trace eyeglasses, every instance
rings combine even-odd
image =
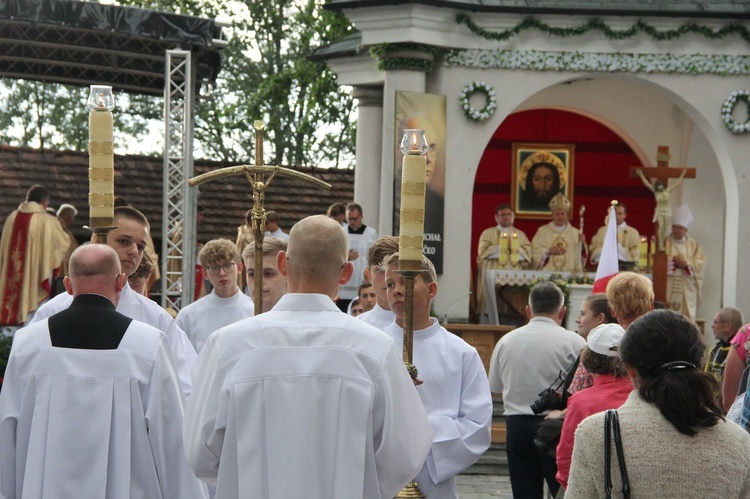
[[[211,266],[207,267],[208,273],[212,275],[218,275],[222,269],[226,274],[232,271],[236,264],[237,263],[231,262],[220,266],[216,265]]]
[[[713,323],[714,325],[724,323],[728,322],[725,320],[714,320]]]

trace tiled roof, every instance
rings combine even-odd
[[[88,155],[80,152],[35,149],[0,146],[0,225],[22,201],[29,187],[38,182],[50,191],[50,206],[56,208],[63,203],[73,204],[79,211],[72,229],[79,242],[88,239],[88,233],[81,227],[88,224]],[[276,175],[266,193],[266,210],[276,210],[280,215],[280,227],[287,232],[295,222],[306,216],[325,213],[328,206],[335,202],[350,202],[353,196],[354,170],[294,168],[332,184],[330,193],[294,179]],[[133,156],[115,156],[115,193],[124,197],[149,218],[157,250],[161,250],[163,161],[160,157]],[[200,186],[199,202],[205,209],[205,220],[198,228],[198,239],[203,241],[219,237],[226,237],[235,241],[238,226],[244,223],[245,212],[252,207],[252,191],[248,181],[241,175],[206,183]],[[195,175],[231,165],[226,163],[201,161],[195,163]]]

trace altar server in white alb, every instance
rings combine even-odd
[[[208,336],[217,329],[254,315],[253,299],[241,292],[237,283],[239,274],[244,270],[240,254],[236,245],[228,239],[214,239],[205,244],[199,254],[202,278],[209,280],[213,288],[211,293],[182,308],[176,318],[177,324],[187,335],[197,352],[201,350]]]
[[[205,487],[194,475],[186,462],[182,440],[183,399],[165,336],[155,328],[131,319],[115,311],[118,295],[127,281],[114,250],[106,245],[96,244],[79,247],[70,259],[70,277],[65,278],[65,286],[74,297],[72,305],[61,312],[17,331],[0,395],[0,498],[205,498]]]
[[[430,306],[437,292],[436,273],[432,263],[423,255],[422,266],[423,272],[415,278],[413,316],[413,363],[419,371],[418,378],[424,382],[417,389],[433,429],[432,448],[416,480],[422,492],[430,499],[452,499],[458,496],[454,477],[477,461],[490,445],[493,405],[486,371],[475,348],[442,327],[430,314]],[[393,338],[402,350],[405,290],[403,277],[398,271],[398,253],[387,257],[384,264],[389,306],[396,316],[395,322],[384,331]]]
[[[197,356],[194,348],[185,334],[177,325],[172,317],[154,301],[134,291],[126,283],[120,294],[117,311],[130,318],[150,325],[165,333],[185,397],[189,397],[191,385],[191,370]],[[145,216],[138,210],[127,206],[121,206],[114,209],[114,224],[116,228],[107,233],[107,244],[115,250],[119,257],[123,272],[129,276],[137,270],[143,257],[143,252],[148,240],[149,224]],[[74,299],[70,294],[62,293],[40,307],[29,323],[38,322],[68,308]]]
[[[398,252],[399,238],[394,236],[380,236],[370,247],[367,255],[368,267],[365,271],[365,275],[372,284],[376,297],[376,305],[370,310],[365,312],[357,318],[382,330],[394,322],[395,316],[388,305],[387,296],[387,290],[385,282],[385,272],[382,266],[384,259],[391,254]]]
[[[340,311],[332,299],[352,275],[353,265],[347,261],[348,245],[347,235],[337,221],[322,215],[305,218],[292,228],[287,250],[277,255],[278,270],[287,277],[288,291],[271,310],[221,329],[210,336],[196,363],[194,389],[186,408],[184,433],[187,458],[198,477],[216,486],[216,498],[311,499],[392,498],[417,474],[429,450],[433,434],[415,387],[407,373],[393,340],[377,329]]]

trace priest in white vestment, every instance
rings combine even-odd
[[[668,305],[670,309],[681,313],[691,319],[695,320],[697,315],[697,308],[700,302],[706,264],[706,256],[698,243],[687,235],[688,230],[693,221],[692,211],[684,204],[673,211],[671,220],[672,224],[671,234],[665,239],[665,249],[668,259],[667,282]]]
[[[272,310],[221,329],[210,336],[196,362],[194,390],[186,408],[184,434],[187,459],[198,477],[216,486],[216,498],[313,499],[393,498],[416,475],[429,451],[432,434],[424,409],[392,339],[378,330],[340,311],[332,298],[351,275],[354,266],[347,261],[348,245],[346,233],[335,220],[322,215],[305,218],[292,228],[287,251],[278,253],[278,269],[287,276],[288,290]]]
[[[205,486],[192,474],[185,458],[182,437],[183,398],[165,336],[154,328],[115,312],[116,297],[128,278],[121,272],[117,254],[106,245],[89,245],[78,248],[71,257],[70,276],[65,278],[66,288],[76,296],[70,308],[16,332],[0,398],[0,498],[100,498],[104,499],[149,498],[201,498],[206,496]]]
[[[501,204],[496,207],[495,216],[497,226],[489,228],[483,231],[479,239],[477,254],[476,303],[477,313],[480,317],[480,322],[484,322],[485,317],[488,313],[487,298],[484,287],[484,273],[488,270],[526,270],[531,263],[532,248],[531,243],[525,233],[513,226],[514,214],[509,204]],[[511,286],[503,290],[507,296],[502,296],[498,308],[499,315],[509,315],[513,313],[511,305],[505,303],[506,297],[515,303],[514,296],[518,293],[526,294],[519,289],[513,290]],[[492,295],[490,299],[495,299],[495,289],[486,291]]]
[[[437,292],[436,274],[432,263],[423,255],[422,264],[423,272],[415,278],[413,316],[413,363],[419,371],[418,378],[424,382],[416,388],[433,428],[432,447],[422,468],[415,479],[420,489],[429,499],[458,499],[455,476],[476,462],[490,446],[493,404],[486,370],[475,348],[442,327],[435,318],[430,317],[430,306]],[[387,258],[385,262],[389,304],[396,315],[396,321],[384,330],[396,341],[397,348],[403,348],[403,334],[405,290],[403,276],[397,272],[398,253]]]
[[[560,192],[550,201],[549,205],[553,220],[549,223],[540,227],[532,240],[532,267],[537,270],[541,270],[557,272],[582,272],[582,249],[586,239],[579,231],[570,224],[569,217],[571,206],[570,200]]]
[[[177,325],[173,318],[154,301],[134,291],[126,284],[123,288],[117,306],[117,311],[131,318],[155,327],[166,335],[173,361],[178,373],[184,396],[188,398],[191,388],[191,370],[197,356],[196,352],[186,335]],[[136,271],[143,257],[143,251],[147,244],[149,225],[145,216],[139,211],[131,207],[124,206],[114,208],[114,223],[116,228],[107,233],[107,244],[115,250],[119,256],[123,272],[129,276]],[[74,299],[70,294],[61,293],[40,307],[29,322],[30,325],[68,308]]]
[[[254,305],[252,299],[241,291],[237,284],[239,275],[243,270],[242,260],[237,246],[227,239],[216,239],[208,242],[202,247],[198,257],[201,264],[201,274],[204,280],[209,280],[212,286],[211,293],[182,308],[176,318],[176,323],[186,334],[197,352],[201,350],[208,336],[215,331],[225,326],[254,315]]]
[[[628,262],[639,262],[639,253],[640,235],[637,229],[628,225],[626,221],[627,215],[627,208],[624,203],[620,203],[615,208],[617,227],[618,255],[618,260]],[[589,248],[591,256],[591,263],[598,264],[604,243],[607,227],[607,220],[605,216],[605,225],[599,228],[597,232],[593,237]]]

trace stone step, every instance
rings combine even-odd
[[[480,458],[476,463],[462,472],[462,474],[485,475],[509,475],[506,450],[505,444],[499,444],[493,443],[490,447]]]

